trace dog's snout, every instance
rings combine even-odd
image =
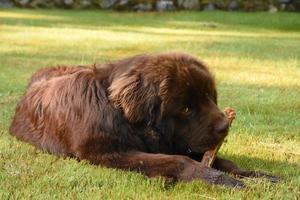
[[[215,128],[215,132],[219,134],[221,134],[227,132],[229,127],[229,122],[225,120],[222,121],[216,124]]]

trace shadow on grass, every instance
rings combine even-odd
[[[221,154],[220,157],[223,158],[233,161],[239,167],[244,170],[259,171],[264,172],[271,175],[277,176],[281,178],[283,182],[293,178],[295,175],[299,174],[298,170],[300,166],[294,163],[284,162],[286,161],[273,160],[263,159],[255,157],[251,157],[251,155],[248,156],[235,154]]]

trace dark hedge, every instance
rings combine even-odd
[[[183,10],[214,10],[216,9],[234,11],[236,10],[241,11],[268,11],[275,12],[279,10],[292,11],[300,11],[300,0],[0,0],[0,7],[11,7],[15,6],[25,8],[57,8],[80,9],[94,8],[105,9],[124,10],[147,11],[154,11]]]

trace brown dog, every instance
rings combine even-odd
[[[229,125],[227,118],[217,106],[217,93],[213,77],[203,63],[191,56],[179,53],[169,53],[165,54],[137,56],[109,64],[98,65],[93,68],[77,67],[60,67],[43,69],[35,73],[32,77],[26,92],[17,107],[15,115],[10,128],[10,133],[19,139],[28,142],[41,149],[54,154],[89,160],[92,164],[141,172],[150,177],[159,176],[174,180],[189,181],[195,179],[201,179],[209,183],[226,185],[234,187],[242,187],[243,183],[225,174],[227,172],[239,176],[266,176],[273,180],[277,178],[260,173],[243,171],[227,160],[216,158],[213,167],[219,170],[200,165],[199,161],[204,152],[219,144],[227,134]]]

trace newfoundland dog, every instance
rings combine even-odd
[[[154,55],[141,55],[107,64],[101,64],[90,67],[77,66],[73,67],[58,67],[41,69],[32,76],[26,91],[18,105],[9,132],[16,137],[37,147],[53,154],[87,160],[96,165],[140,172],[150,177],[160,176],[175,181],[190,181],[196,179],[200,179],[208,183],[224,185],[235,187],[244,187],[243,182],[226,174],[228,173],[240,177],[266,177],[273,181],[277,178],[261,173],[241,170],[230,161],[217,157],[212,168],[201,165],[200,161],[204,152],[219,144],[227,134],[229,126],[228,120],[222,111],[217,107],[217,93],[214,79],[204,64],[194,57],[180,53],[167,53]]]

